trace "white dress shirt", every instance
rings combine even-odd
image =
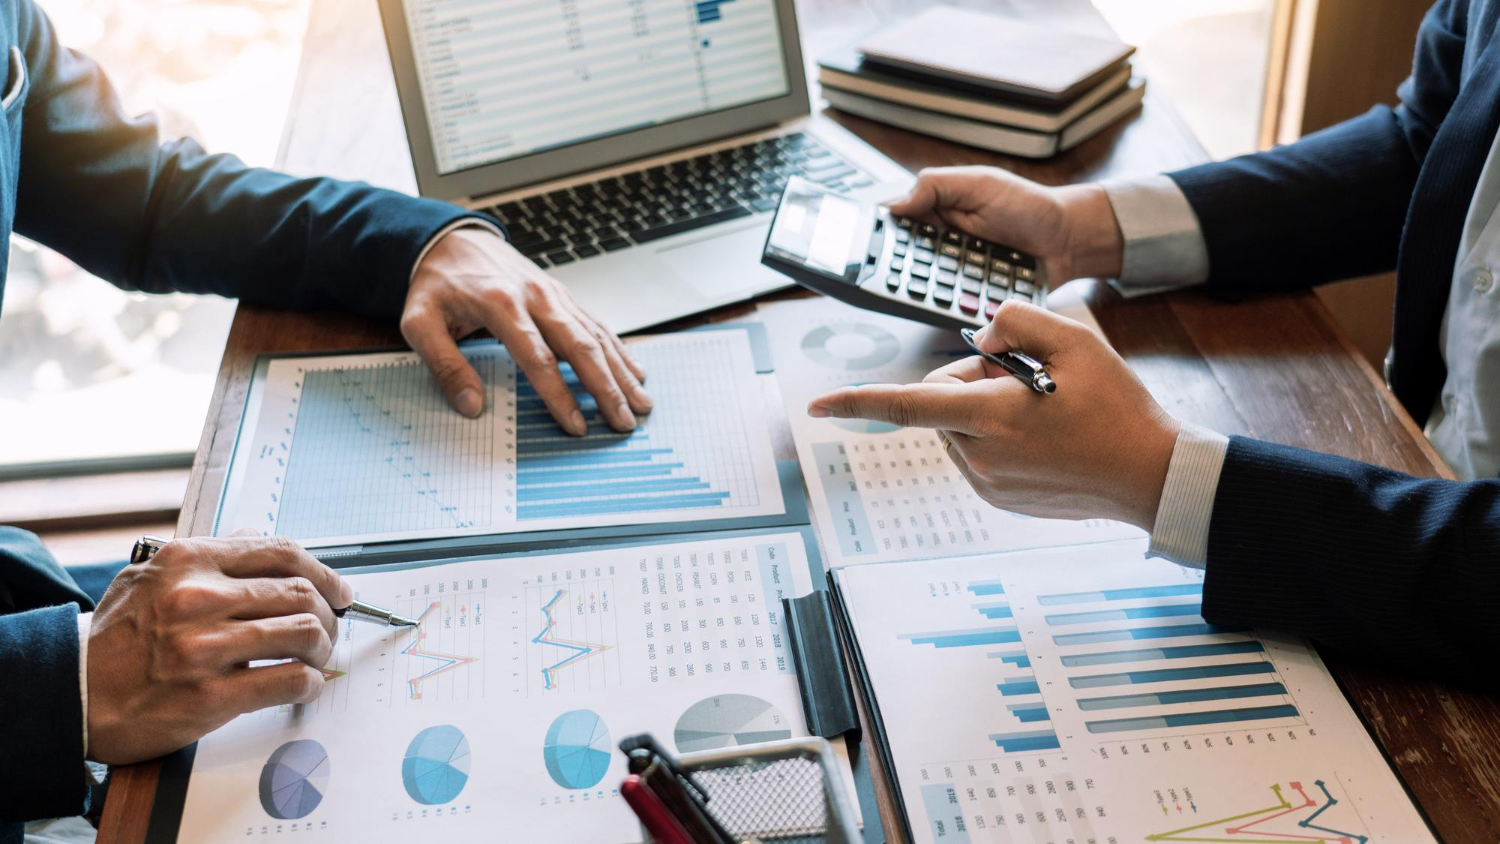
[[[1434,447],[1462,481],[1500,474],[1500,288],[1500,138],[1497,134],[1472,199],[1451,280],[1451,290],[1439,337],[1448,375],[1425,431]],[[1103,185],[1116,214],[1125,243],[1121,276],[1115,284],[1128,296],[1199,284],[1209,276],[1208,253],[1197,217],[1179,187],[1166,175],[1144,179],[1107,182]],[[1150,553],[1192,567],[1205,567],[1212,506],[1228,445],[1226,436],[1187,424],[1175,444],[1153,529]]]

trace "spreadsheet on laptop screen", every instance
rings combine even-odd
[[[443,175],[611,135],[786,95],[789,90],[775,0],[407,0],[405,5],[417,70],[439,172]]]

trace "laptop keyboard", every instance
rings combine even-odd
[[[487,209],[507,226],[513,246],[543,267],[565,264],[711,225],[774,210],[788,178],[796,174],[839,192],[870,186],[874,181],[815,140],[801,133],[793,133],[506,203]]]

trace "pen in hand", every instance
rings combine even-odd
[[[356,600],[347,607],[332,610],[334,615],[339,618],[345,618],[393,627],[410,627],[417,626],[419,622],[376,606]],[[129,559],[131,564],[143,563],[151,559],[170,541],[154,535],[146,535],[136,542]]]
[[[1024,353],[1014,350],[998,355],[983,351],[978,345],[975,339],[975,331],[970,328],[962,328],[959,333],[974,352],[990,362],[995,364],[1040,393],[1047,394],[1054,393],[1057,388],[1056,384],[1046,372],[1042,364]]]

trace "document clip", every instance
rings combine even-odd
[[[830,739],[852,732],[859,739],[859,724],[852,685],[840,642],[840,637],[829,592],[818,590],[800,598],[783,600],[791,650],[808,729],[814,735]]]

